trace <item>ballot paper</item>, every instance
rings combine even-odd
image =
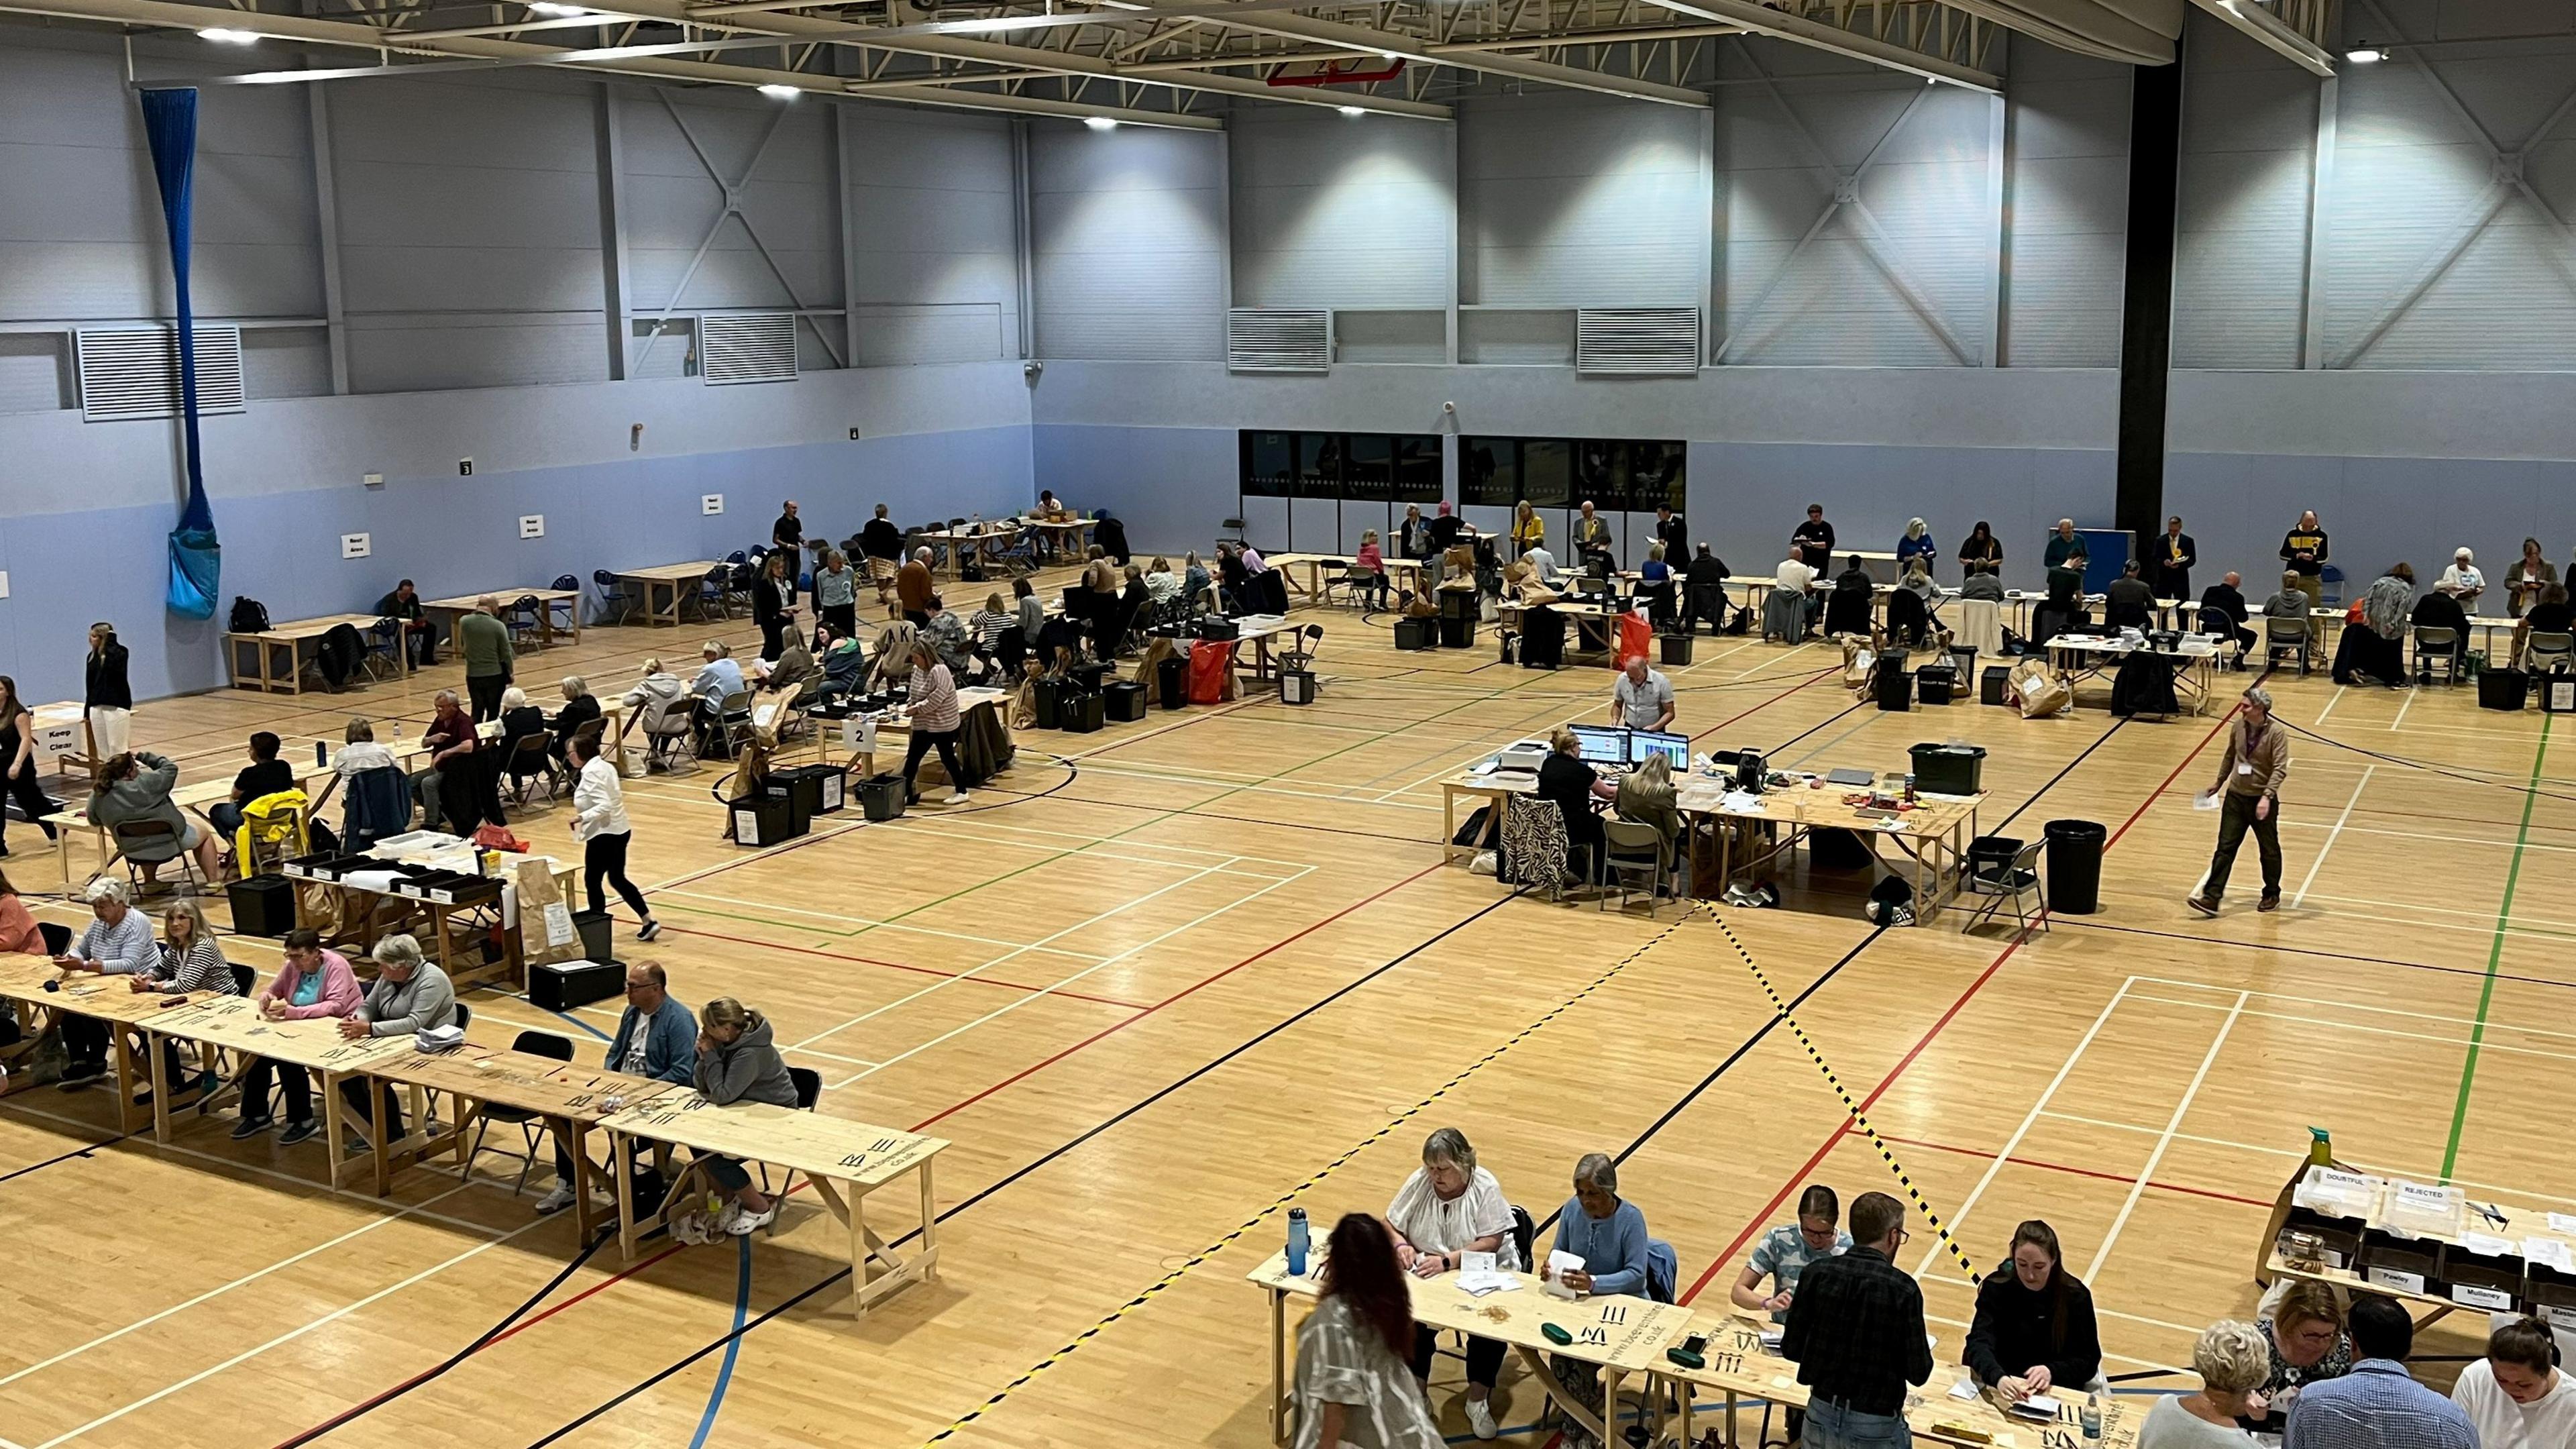
[[[2546,1215],[2549,1228],[2553,1232],[2565,1234],[2576,1235],[2576,1216],[2552,1212]]]
[[[1979,1389],[1973,1378],[1964,1375],[1952,1382],[1948,1392],[1948,1398],[1964,1401],[1973,1401],[1979,1397]]]
[[[2576,1258],[2572,1258],[2569,1244],[2561,1239],[2534,1236],[2522,1239],[2522,1256],[2530,1263],[2538,1264],[2565,1274],[2576,1275]]]
[[[1578,1296],[1576,1292],[1564,1285],[1564,1275],[1570,1271],[1583,1271],[1586,1267],[1586,1258],[1551,1248],[1546,1266],[1545,1291],[1556,1297],[1571,1300]]]
[[[2032,1419],[2053,1422],[2059,1417],[2059,1403],[2053,1396],[2045,1394],[2035,1394],[2019,1402],[2008,1406],[2008,1411],[2015,1415]]]
[[[1457,1281],[1458,1289],[1475,1298],[1496,1292],[1518,1290],[1522,1285],[1518,1275],[1497,1270],[1495,1253],[1470,1251],[1462,1255],[1462,1264]]]
[[[2192,799],[2192,808],[2196,811],[2208,811],[2218,809],[2222,803],[2220,794],[2214,791],[2203,795],[2195,795]]]
[[[1764,808],[1760,796],[1742,790],[1729,790],[1723,795],[1722,806],[1724,810],[1734,813],[1760,813]]]
[[[2510,1257],[2516,1254],[2516,1244],[2510,1239],[2487,1233],[2471,1231],[2462,1234],[2459,1240],[2461,1247],[2474,1254],[2490,1257]]]

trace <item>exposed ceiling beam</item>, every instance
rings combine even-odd
[[[2335,76],[2334,56],[2293,29],[2262,5],[2249,0],[2194,0],[2198,7],[2299,67],[2319,77]]]
[[[1750,0],[1650,0],[1662,9],[1712,22],[1736,25],[1748,32],[1976,90],[2000,95],[2004,83],[2000,76],[1876,38],[1770,8]]]

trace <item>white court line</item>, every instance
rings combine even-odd
[[[2406,1008],[2395,1008],[2273,991],[2254,989],[2249,993],[2255,997],[2391,1015],[2416,1020],[2426,1020],[2473,1026],[2477,1024],[2477,1018],[2444,1015]],[[2215,987],[2203,983],[2137,975],[2132,981],[2213,991],[2223,994],[2233,988]],[[2490,1019],[2486,1024],[2492,1029],[2506,1029],[2534,1035],[2576,1040],[2576,1033],[2498,1023]]]
[[[2132,982],[2125,979],[2054,1075],[2019,1126],[1991,1160],[1982,1176],[1951,1216],[1954,1228],[1962,1223],[2007,1162],[2080,1059],[2085,1055],[2115,1010],[2127,996]],[[1940,1254],[1940,1243],[1936,1240],[1927,1249],[1913,1271],[1919,1279]]]
[[[2176,1135],[2175,1140],[2288,1158],[2305,1158],[2307,1149],[2254,1144],[2184,1133]],[[2576,1204],[2576,1198],[2539,1192],[2524,1186],[2501,1185],[2453,1177],[2450,1184],[2527,1199]],[[2440,1176],[2434,1169],[2418,1170],[2347,1158],[2348,1165],[2383,1176],[2425,1180]],[[2051,1112],[2048,1117],[2115,1130],[2151,1133],[2159,1130],[2150,1126]]]
[[[2394,1039],[2420,1041],[2455,1047],[2468,1047],[2472,1041],[2466,1037],[2449,1037],[2373,1026],[2326,1017],[2257,1010],[2243,1013],[2269,1020],[2325,1027]],[[2576,1054],[2514,1046],[2492,1041],[2482,1042],[2482,1050],[2534,1057],[2555,1061],[2576,1061]],[[2215,1005],[2174,999],[2140,993],[2134,999],[2197,1009],[2217,1010]]]
[[[1045,948],[1053,941],[1082,930],[1212,874],[1216,868],[1211,867],[1125,902],[1101,913],[951,977],[947,977],[790,1045],[790,1049],[802,1049],[813,1041],[824,1039],[960,982],[1028,952]],[[1121,958],[1114,956],[1100,959],[1091,970]]]
[[[434,1276],[459,1263],[525,1234],[552,1224],[552,1219],[540,1218],[499,1237],[477,1245],[442,1262],[237,1355],[37,1445],[32,1449],[52,1449],[257,1357],[271,1350]]]
[[[2395,732],[2399,730],[2412,703],[2424,691],[2414,689],[2410,689],[2398,712],[2390,724],[2386,727],[2389,732]]]
[[[2416,909],[2440,914],[2466,917],[2474,921],[2492,921],[2498,913],[2492,908],[2473,910],[2441,907],[2412,901],[2405,903]],[[2532,927],[2551,927],[2576,931],[2576,921],[2565,921],[2533,916],[2509,915],[2506,920]],[[2388,903],[2378,898],[2360,898],[2320,894],[2319,899],[2334,902],[2359,905],[2383,905]]]
[[[2290,902],[2293,907],[2302,905],[2309,889],[2358,802],[2376,766],[2374,762],[2363,770],[2346,804],[2324,842],[2317,852],[2298,890]]]
[[[1085,772],[1113,777],[1154,780],[1159,782],[1188,784],[1219,789],[1226,794],[1244,791],[1281,795],[1320,803],[1364,804],[1378,807],[1437,812],[1438,806],[1376,800],[1364,795],[1334,794],[1292,789],[1270,784],[1246,784],[1151,771],[1092,765]],[[1167,814],[1183,814],[1194,807],[1173,807]],[[1334,787],[1340,789],[1361,787]]]
[[[2232,1008],[2221,1025],[2145,1164],[2133,1182],[2121,1207],[2079,1279],[2097,1282],[2101,1263],[2106,1260],[2174,1138],[2240,1016],[2251,993],[2240,991]]]
[[[1214,860],[1274,865],[1297,869],[1310,863],[1234,853],[1149,840],[1129,836],[1103,837],[978,819],[925,815],[918,817],[907,815],[893,822],[883,822],[877,827],[900,826],[897,833],[916,834],[967,830],[1026,835],[1083,842],[1086,847],[1113,844],[1144,850],[1159,850]],[[928,828],[933,820],[941,823],[938,832]],[[1067,854],[1088,854],[1088,850],[1063,852]]]
[[[765,859],[798,846],[845,836],[863,827],[855,824],[822,830],[756,851],[752,855],[732,857],[715,867],[700,867],[663,881],[646,885],[642,888],[648,894],[683,885],[721,870]]]
[[[2115,1360],[2180,1375],[2189,1371],[2155,1361],[2105,1351],[2102,1356],[2107,1360]],[[1974,1327],[1969,1321],[1926,1314],[1925,1322],[1966,1329]],[[2128,1316],[2114,1314],[2097,1306],[2095,1312],[2102,1316]],[[2201,1329],[2183,1330],[2197,1336]]]
[[[790,1047],[781,1049],[840,1063],[865,1067],[873,1067],[880,1064],[868,1060],[840,1055],[806,1047]]]
[[[1,1388],[213,1299],[231,1291],[292,1266],[408,1216],[418,1215],[418,1209],[468,1190],[469,1183],[461,1183],[413,1208],[403,1208],[254,1272],[236,1278],[189,1299],[0,1378]]]
[[[2333,697],[2310,723],[2309,728],[2321,726],[2334,709],[2342,700],[2351,686],[2337,684]]]
[[[1282,881],[1222,906],[1159,936],[1065,978],[923,1043],[890,1057],[887,1061],[833,1085],[844,1087],[938,1045],[976,1027],[1008,1014],[1125,958],[1142,952],[1246,904],[1289,882]]]
[[[2501,853],[2514,849],[2511,843],[2488,837],[2463,837],[2412,830],[2396,830],[2374,827],[2349,827],[2338,824],[2332,827],[2313,821],[2285,820],[2280,821],[2280,828],[2291,830],[2348,830],[2352,833],[2403,838],[2410,841],[2448,843],[2491,848]],[[2553,845],[2527,840],[2521,847],[2525,851],[2541,851],[2576,854],[2576,846]]]
[[[1782,654],[1764,663],[1758,663],[1731,677],[1740,680],[1760,671],[1764,668],[1767,662],[1775,662],[1780,659],[1785,659],[1812,646],[1812,641],[1800,643],[1791,647]]]
[[[1016,947],[1024,943],[896,922],[801,909],[770,902],[759,902],[675,888],[663,894],[683,900],[701,900],[760,909],[776,913],[906,932],[993,946]],[[1084,959],[1098,959],[1085,952],[1065,950],[1058,953]],[[1166,862],[1139,861],[1184,870],[1189,868]]]

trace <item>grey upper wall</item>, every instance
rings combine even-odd
[[[1226,139],[1221,133],[1135,128],[1097,132],[1078,126],[1049,124],[1031,130],[1030,222],[1037,348],[1039,356],[1203,360],[1221,358],[1228,263]]]

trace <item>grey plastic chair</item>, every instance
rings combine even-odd
[[[1671,866],[1671,848],[1661,831],[1648,824],[1607,818],[1601,823],[1604,835],[1604,863],[1608,885],[1616,885],[1621,910],[1626,908],[1633,881],[1643,874],[1651,919],[1655,915]],[[1599,909],[1606,909],[1610,896],[1605,888],[1599,899]]]

